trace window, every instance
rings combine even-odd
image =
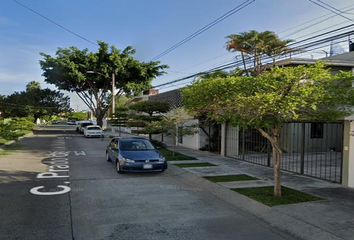
[[[322,138],[323,138],[324,128],[324,123],[311,123],[311,139]]]

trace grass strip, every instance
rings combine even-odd
[[[175,152],[174,156],[172,156],[173,152],[165,148],[162,148],[158,150],[164,157],[165,155],[166,160],[169,161],[173,161],[190,160],[196,160],[198,159],[190,156],[189,156],[176,152]]]
[[[173,164],[176,166],[183,168],[198,167],[207,167],[218,166],[213,164],[207,163],[191,163],[187,164],[188,163],[184,164]]]
[[[223,182],[240,181],[247,181],[254,180],[258,180],[260,179],[244,174],[240,174],[242,175],[233,175],[215,176],[210,176],[204,177],[204,178],[213,182]]]
[[[293,189],[287,188],[282,186],[282,197],[276,197],[273,195],[274,187],[272,186],[270,187],[266,187],[246,188],[232,189],[232,190],[255,200],[271,207],[273,206],[290,204],[306,202],[321,200],[324,200],[318,197],[307,194]]]
[[[0,137],[0,145],[6,144],[7,143],[11,141],[9,140],[1,139]]]

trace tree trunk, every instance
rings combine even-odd
[[[272,141],[273,155],[273,165],[274,183],[274,196],[279,197],[281,197],[281,170],[280,172],[281,166],[282,153],[281,151],[278,144],[278,140],[277,140],[273,142]]]
[[[245,71],[247,76],[249,76],[248,71],[246,65],[244,53],[245,52],[241,51],[241,54],[244,67]]]
[[[256,129],[266,138],[270,141],[272,147],[273,157],[273,164],[274,184],[274,196],[279,197],[281,197],[281,168],[282,152],[280,148],[278,140],[279,138],[279,133],[280,127],[275,127],[271,129],[272,133],[271,137],[267,132],[260,128]]]
[[[97,126],[98,124],[101,128],[103,124],[103,120],[105,113],[106,112],[101,110],[103,109],[96,109],[95,114],[96,119],[97,123]]]
[[[177,142],[176,141],[176,136],[174,135],[172,135],[173,139],[173,149],[172,156],[175,156],[175,150]]]
[[[152,141],[152,135],[153,134],[149,133],[149,140]]]

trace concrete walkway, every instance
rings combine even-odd
[[[269,207],[248,198],[246,202],[240,203],[240,207],[249,212],[276,226],[301,238],[306,239],[354,239],[354,189],[341,186],[341,185],[286,172],[282,172],[282,185],[291,188],[326,199],[320,201]],[[199,160],[194,162],[209,162],[218,166],[212,167],[207,167],[187,168],[183,169],[200,177],[207,176],[215,176],[235,174],[245,174],[256,177],[261,180],[220,183],[214,183],[221,188],[241,188],[248,187],[273,186],[273,170],[271,168],[221,156],[216,154],[181,147],[177,147],[176,151],[186,155],[195,157]],[[178,163],[191,162],[193,161],[178,161]]]
[[[207,152],[180,147],[176,147],[176,151],[186,155],[195,157],[199,160],[189,161],[170,161],[169,171],[182,181],[190,183],[191,187],[201,189],[217,196],[228,204],[232,205],[243,211],[253,214],[254,217],[266,222],[282,231],[289,233],[300,239],[322,240],[333,239],[339,239],[354,240],[354,189],[345,187],[337,184],[317,179],[285,172],[282,172],[282,185],[291,188],[320,197],[324,199],[319,201],[293,204],[271,207],[265,205],[230,190],[228,188],[239,188],[269,186],[273,186],[273,169],[268,167],[258,165],[235,159],[220,156],[220,155]],[[260,180],[234,182],[214,183],[204,179],[203,176],[211,176],[230,175],[232,174],[246,174],[257,178]],[[199,162],[206,162],[218,165],[214,167],[198,167],[181,169],[171,165],[175,163],[196,163]],[[127,133],[122,133],[122,137],[129,137],[135,136]]]

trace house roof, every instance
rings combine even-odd
[[[334,55],[326,58],[322,58],[325,60],[333,60],[350,61],[354,62],[354,52],[346,52],[348,53]]]
[[[296,58],[290,58],[282,60],[275,62],[276,67],[277,66],[281,66],[298,65],[312,64],[316,63],[316,61],[320,60],[324,60],[326,65],[336,67],[344,67],[353,68],[354,66],[354,59],[351,61],[349,57],[352,55],[348,55],[348,60],[344,60],[347,58],[341,59],[340,59],[339,55],[335,55],[339,57],[335,58],[334,59],[335,56],[327,58],[319,59]],[[267,69],[273,67],[273,64],[266,64],[264,67]],[[354,58],[354,54],[353,57]]]
[[[168,104],[172,107],[179,107],[183,106],[182,102],[181,89],[177,89],[155,95],[150,95],[148,101],[160,101],[170,103]]]

